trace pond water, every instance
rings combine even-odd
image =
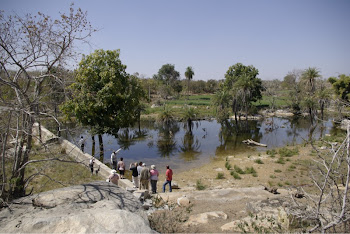
[[[140,161],[144,162],[149,166],[153,164],[162,172],[167,164],[177,172],[191,169],[207,163],[220,157],[251,151],[253,153],[268,149],[290,145],[303,143],[303,141],[310,139],[310,131],[312,131],[312,137],[317,139],[333,130],[333,124],[331,120],[320,122],[313,131],[309,119],[305,118],[285,118],[271,117],[259,120],[240,121],[238,125],[240,131],[236,131],[234,120],[223,126],[214,120],[195,121],[193,126],[192,135],[186,128],[183,123],[175,123],[170,126],[166,126],[158,124],[152,121],[145,121],[141,123],[141,132],[137,128],[121,129],[117,138],[107,134],[103,135],[104,151],[104,162],[110,162],[110,156],[112,151],[123,148],[118,155],[118,159],[122,156],[127,166],[132,162]],[[85,152],[91,154],[92,150],[92,144],[91,137],[86,129],[78,129],[71,127],[67,127],[68,131],[65,133],[65,137],[72,142],[76,144],[82,134],[86,139]],[[267,145],[267,147],[251,147],[241,142],[246,139],[252,139],[256,141]],[[99,158],[99,147],[97,135],[95,137],[96,141],[95,156]]]

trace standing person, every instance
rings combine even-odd
[[[150,176],[151,183],[152,193],[156,193],[157,189],[157,184],[159,173],[156,169],[155,165],[151,165]]]
[[[120,175],[121,179],[124,179],[125,165],[123,161],[123,157],[121,157],[120,160],[117,165]]]
[[[117,161],[118,163],[117,159],[117,155],[121,149],[121,148],[116,151],[112,152],[111,157],[112,168],[115,170],[117,170]]]
[[[78,143],[80,146],[82,152],[84,153],[84,150],[85,140],[82,135]]]
[[[130,166],[130,168],[129,168],[132,172],[132,180],[134,184],[135,187],[138,188],[139,188],[139,181],[137,167],[138,163],[136,161],[135,163],[131,163]]]
[[[114,184],[118,185],[119,176],[118,175],[116,170],[112,170],[110,175],[107,180],[108,182],[112,182]]]
[[[147,168],[145,163],[143,163],[142,166],[143,166],[140,174],[140,188],[143,189],[149,190],[149,186],[150,172],[149,168]]]
[[[89,166],[91,171],[91,175],[93,175],[94,169],[95,158],[92,156],[89,162]]]
[[[170,188],[169,191],[172,192],[171,181],[172,181],[172,177],[173,173],[168,164],[166,167],[167,171],[166,169],[166,180],[163,185],[163,191],[164,193],[166,189],[166,185],[169,184]]]
[[[141,173],[142,168],[142,164],[143,164],[141,160],[138,164],[137,168],[138,174],[139,185],[139,189],[141,189],[140,175]]]

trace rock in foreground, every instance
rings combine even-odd
[[[32,233],[59,233],[63,232],[76,233],[88,232],[91,233],[108,233],[112,232],[133,233],[148,233],[153,232],[150,228],[146,213],[144,212],[140,202],[130,193],[110,183],[104,182],[94,182],[92,183],[59,189],[23,198],[18,200],[11,206],[11,210],[7,208],[0,211],[0,228],[1,232]]]

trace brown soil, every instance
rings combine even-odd
[[[209,164],[183,172],[177,173],[174,170],[173,180],[179,185],[179,189],[173,189],[173,193],[160,194],[170,201],[176,202],[176,199],[184,194],[191,197],[191,207],[182,213],[186,216],[212,211],[224,211],[228,216],[228,220],[219,220],[209,221],[209,223],[197,226],[186,226],[184,221],[186,218],[178,222],[176,232],[222,232],[220,227],[226,223],[248,216],[246,209],[247,203],[256,199],[269,199],[277,196],[265,191],[264,186],[271,188],[274,187],[283,192],[279,196],[289,197],[287,189],[292,189],[296,186],[310,184],[310,180],[308,176],[308,169],[313,156],[311,145],[286,148],[290,149],[298,149],[298,154],[290,157],[282,157],[286,164],[280,164],[276,162],[280,157],[278,152],[272,157],[265,152],[234,155],[221,159],[215,158]],[[257,173],[256,178],[251,174],[240,174],[241,179],[236,179],[230,174],[234,169],[234,164],[244,170],[248,167],[254,167]],[[205,197],[205,192],[209,198],[210,195],[224,190],[227,194],[217,199],[210,199],[200,198],[200,194]],[[163,221],[167,217],[173,221],[180,216],[177,211],[174,218],[174,212],[169,212],[168,215],[164,214]],[[257,197],[251,196],[242,190],[248,187],[254,189]],[[204,190],[198,192],[196,185],[198,181],[205,186]],[[158,184],[158,191],[161,191],[162,182],[165,178],[162,174]],[[219,173],[223,173],[223,179],[216,179]],[[230,202],[235,197],[240,197],[236,202]],[[225,166],[227,163],[231,165],[230,171]],[[256,160],[260,159],[264,164],[258,164]],[[259,198],[260,193],[265,196]]]

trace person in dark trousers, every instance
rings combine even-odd
[[[138,163],[136,161],[135,163],[131,163],[130,166],[130,168],[129,168],[132,172],[132,181],[135,187],[138,188],[139,188],[139,181],[137,167]]]
[[[91,175],[93,175],[94,169],[95,158],[93,157],[92,157],[89,162],[89,166],[91,171]]]
[[[166,185],[169,184],[169,191],[172,192],[171,181],[172,181],[172,177],[173,173],[168,164],[166,167],[167,171],[166,169],[166,180],[163,185],[163,191],[164,193],[166,189]]]

